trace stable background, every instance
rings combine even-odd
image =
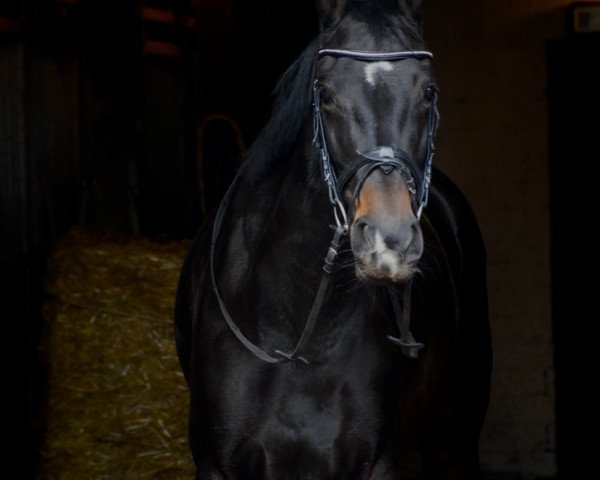
[[[37,347],[42,330],[42,286],[47,258],[57,237],[76,224],[153,238],[174,239],[191,237],[216,201],[235,170],[238,152],[250,144],[269,114],[272,90],[278,77],[318,32],[312,0],[1,0],[0,7],[0,288],[2,299],[2,333],[0,337],[1,419],[2,436],[11,441],[3,465],[13,465],[23,479],[35,476],[39,432],[34,421],[44,397]],[[600,426],[596,383],[600,342],[599,317],[592,304],[599,264],[589,232],[596,219],[598,203],[590,171],[599,158],[596,142],[600,128],[600,78],[593,68],[600,58],[598,35],[569,35],[565,0],[429,0],[425,16],[425,40],[434,55],[439,86],[441,119],[436,161],[467,194],[480,221],[488,251],[488,277],[494,356],[491,403],[481,442],[482,463],[488,479],[587,479],[600,446],[596,430]]]

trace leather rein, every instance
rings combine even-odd
[[[210,271],[212,286],[222,314],[229,328],[242,345],[258,358],[268,363],[277,363],[296,360],[309,363],[301,354],[310,339],[320,313],[331,287],[335,261],[349,231],[348,216],[344,205],[340,198],[345,187],[359,169],[367,166],[367,173],[359,185],[358,190],[368,175],[376,169],[380,169],[386,174],[396,169],[401,173],[411,194],[412,208],[418,220],[428,199],[434,150],[433,139],[437,122],[437,93],[435,93],[428,114],[428,135],[425,160],[421,175],[416,165],[405,151],[390,145],[377,146],[359,153],[341,173],[338,177],[329,154],[321,110],[318,82],[315,78],[313,85],[313,144],[317,147],[323,179],[326,185],[335,220],[334,233],[324,260],[322,278],[303,331],[291,353],[275,349],[271,354],[252,342],[244,335],[229,313],[218,288],[215,266],[215,257],[224,218],[239,179],[239,175],[234,179],[220,204],[213,226],[210,255]],[[401,347],[403,354],[410,358],[417,358],[419,349],[423,348],[424,344],[416,342],[410,331],[410,313],[411,281],[403,291],[403,309],[401,309],[394,287],[388,288],[400,337],[386,336],[389,341]],[[410,58],[421,60],[433,58],[432,52],[425,51],[371,52],[336,49],[323,49],[318,51],[317,60],[325,56],[342,57],[365,62],[388,61],[398,61]]]

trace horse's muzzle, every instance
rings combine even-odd
[[[417,265],[423,252],[423,238],[421,227],[412,207],[410,188],[405,179],[398,171],[387,173],[378,169],[368,175],[356,197],[354,216],[350,231],[351,244],[356,263],[357,276],[362,280],[380,281],[397,283],[409,280],[418,270]]]
[[[423,237],[418,220],[414,217],[398,222],[381,223],[374,219],[368,216],[357,219],[354,223],[351,230],[351,238],[352,248],[356,261],[357,276],[362,280],[383,281],[398,283],[409,280],[418,270],[417,265],[423,251]]]

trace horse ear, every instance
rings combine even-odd
[[[335,27],[340,20],[347,4],[349,0],[316,0],[316,5],[319,17],[321,32]]]

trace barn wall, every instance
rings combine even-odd
[[[507,0],[500,2],[473,0],[459,0],[454,2],[431,1],[426,17],[426,38],[435,55],[435,64],[441,91],[441,127],[439,132],[437,161],[467,194],[480,221],[488,251],[488,277],[494,356],[491,404],[481,442],[482,462],[485,470],[537,478],[552,477],[556,472],[553,349],[550,297],[550,265],[546,76],[545,46],[548,39],[563,36],[563,8],[567,2],[558,0]]]

